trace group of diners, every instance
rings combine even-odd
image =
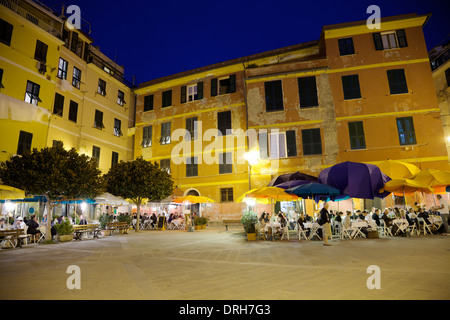
[[[368,227],[361,227],[360,230],[366,237],[371,230],[378,230],[382,227],[388,229],[388,233],[394,236],[408,236],[408,226],[415,226],[418,231],[424,229],[424,223],[431,234],[438,234],[449,235],[448,225],[449,221],[448,205],[445,199],[438,195],[439,205],[434,206],[427,209],[426,206],[416,202],[413,206],[404,208],[394,207],[387,207],[382,210],[374,207],[370,210],[338,211],[329,210],[329,218],[332,235],[340,235],[343,229],[350,229],[353,222],[365,221]],[[288,215],[281,211],[274,215],[267,212],[263,211],[258,218],[258,222],[260,226],[275,222],[280,225],[278,232],[282,235],[286,226],[291,230],[298,230],[298,226],[305,230],[307,235],[311,232],[310,227],[306,227],[305,224],[315,223],[320,222],[320,214],[315,214],[314,217],[307,214],[302,211],[293,213]],[[402,224],[395,223],[401,221],[406,227],[401,228]]]

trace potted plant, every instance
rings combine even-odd
[[[58,241],[62,242],[69,241],[73,240],[73,228],[69,220],[68,220],[63,221],[63,222],[55,224],[54,227],[55,228],[58,235]]]
[[[204,217],[200,217],[196,216],[195,218],[194,216],[194,221],[195,229],[197,230],[201,229],[205,229],[208,221],[208,219]]]
[[[247,237],[248,241],[255,240],[256,240],[256,225],[258,221],[257,215],[254,211],[250,210],[246,210],[243,214],[241,221],[247,234]]]
[[[110,234],[110,230],[108,230],[106,229],[107,223],[108,223],[112,222],[113,218],[113,216],[108,214],[103,214],[99,219],[101,231],[102,236],[106,236]]]

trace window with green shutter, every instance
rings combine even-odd
[[[198,166],[197,157],[189,157],[191,158],[186,158],[186,177],[191,177],[198,176]]]
[[[186,133],[185,140],[187,141],[196,140],[197,138],[197,122],[198,118],[196,117],[186,118]]]
[[[322,149],[321,138],[320,129],[318,128],[316,129],[306,129],[302,130],[303,155],[315,155],[322,154]]]
[[[295,130],[289,130],[291,131],[286,131],[286,138],[287,152],[287,156],[289,157],[293,157],[297,156],[296,136]]]
[[[170,144],[171,140],[171,122],[161,123],[161,136],[160,143],[161,145]]]
[[[276,81],[264,82],[265,92],[266,112],[284,110],[283,101],[282,83],[281,80],[274,80]]]
[[[162,92],[162,108],[168,107],[172,105],[172,90],[169,90]]]
[[[298,84],[300,100],[300,108],[308,108],[318,106],[318,99],[316,81],[316,79],[313,75],[312,77],[308,77],[298,78]]]
[[[390,90],[390,94],[397,94],[408,93],[408,89],[407,85],[406,80],[404,69],[395,69],[391,70],[387,70],[387,74],[389,85]]]
[[[144,112],[153,110],[154,104],[154,95],[152,94],[144,97]]]
[[[347,76],[342,76],[342,83],[344,96],[344,100],[355,99],[360,99],[361,95],[358,75],[349,75]]]
[[[230,75],[230,76],[222,78],[215,78],[211,79],[211,96],[215,96],[220,95],[232,93],[236,92],[236,75]],[[203,92],[202,95],[203,97]]]
[[[366,147],[363,123],[362,121],[356,121],[354,122],[349,122],[348,124],[350,141],[350,145],[352,150],[357,149],[365,149]]]
[[[64,100],[64,96],[58,93],[55,93],[55,97],[54,104],[53,114],[57,115],[61,117],[63,116]]]
[[[413,119],[412,117],[402,117],[396,119],[399,139],[400,145],[409,145],[416,144],[416,139],[414,126]]]

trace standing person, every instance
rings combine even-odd
[[[323,244],[326,246],[331,246],[328,242],[328,237],[331,236],[331,224],[330,215],[328,211],[329,204],[330,203],[326,202],[323,207],[320,211],[319,223],[322,227]]]
[[[449,232],[448,227],[448,218],[449,214],[448,203],[446,199],[444,199],[440,194],[436,196],[439,202],[440,206],[435,209],[438,209],[439,211],[443,222],[444,232],[446,234],[450,233]]]

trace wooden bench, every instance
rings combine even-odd
[[[118,230],[123,232],[123,234],[128,234],[128,232],[129,226],[127,222],[112,222],[106,224],[106,229],[109,230],[110,230],[112,236],[112,232],[115,230]]]
[[[29,236],[24,234],[24,229],[14,229],[10,230],[0,230],[0,241],[5,241],[10,244],[12,248],[17,247],[17,246],[21,248],[23,239],[27,238]]]
[[[221,221],[225,224],[226,230],[227,232],[228,230],[228,225],[232,224],[236,224],[237,223],[241,224],[241,221],[239,220],[225,220]]]
[[[100,231],[99,224],[87,224],[85,225],[74,225],[73,227],[74,233],[74,239],[77,240],[81,240],[82,236],[84,233],[93,232],[93,238],[98,238],[98,234]]]

